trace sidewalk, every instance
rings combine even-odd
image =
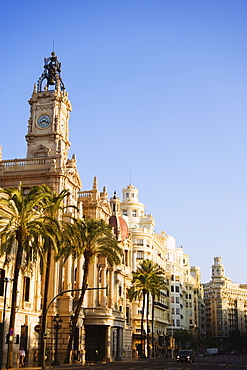
[[[142,362],[150,361],[151,362],[154,360],[165,360],[168,358],[160,357],[155,357],[153,359],[152,357],[148,358],[128,359],[120,361],[105,362],[99,361],[96,363],[93,361],[89,361],[87,362],[83,365],[79,363],[62,364],[58,366],[54,366],[47,364],[46,367],[47,370],[56,370],[60,369],[65,370],[69,370],[79,368],[83,368],[91,366],[100,367],[105,367],[107,363],[108,364],[122,364]],[[41,370],[43,369],[39,366],[25,366],[21,369],[26,370]],[[22,368],[18,368],[14,367],[9,370],[19,370]],[[2,366],[2,370],[6,370],[6,366]]]

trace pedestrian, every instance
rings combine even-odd
[[[99,350],[95,349],[94,354],[95,359],[95,363],[97,363],[98,357],[98,351]]]
[[[25,352],[24,348],[21,348],[19,352],[20,361],[19,366],[19,367],[23,367],[24,366],[25,356],[26,355]]]

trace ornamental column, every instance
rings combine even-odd
[[[117,329],[117,353],[116,360],[122,360],[123,346],[123,329],[119,327]]]
[[[110,362],[112,360],[111,355],[111,327],[109,326],[106,327],[105,345],[105,356],[103,360],[107,362]]]
[[[102,263],[101,268],[101,288],[105,288],[106,286],[106,267],[105,263],[104,266]],[[100,305],[106,307],[107,303],[106,289],[101,289],[100,294],[101,299],[100,300]]]
[[[83,271],[82,267],[83,265],[82,261],[82,257],[81,257],[77,259],[77,268],[76,285],[76,289],[80,289],[82,287]],[[77,291],[76,293],[76,297],[79,297],[81,293],[82,292]]]
[[[112,308],[114,307],[114,273],[113,268],[109,268],[109,307]]]
[[[72,311],[72,301],[71,292],[68,292],[63,294],[64,295],[59,298],[59,311],[60,315],[69,315]],[[71,276],[72,272],[72,255],[71,257],[70,255],[65,264],[64,283],[63,289],[64,291],[72,289],[72,280]]]

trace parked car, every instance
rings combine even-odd
[[[177,356],[176,357],[177,362],[181,362],[184,361],[189,362],[191,363],[195,361],[195,356],[193,351],[191,350],[180,350]]]
[[[217,355],[219,352],[218,348],[207,348],[205,351],[205,355],[207,356],[208,355]]]

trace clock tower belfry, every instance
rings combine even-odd
[[[28,123],[28,132],[26,136],[27,146],[27,158],[54,157],[59,158],[63,162],[67,160],[68,156],[68,151],[70,146],[69,137],[69,129],[68,125],[69,119],[69,115],[72,109],[71,104],[68,98],[68,94],[65,89],[61,76],[61,64],[58,60],[56,54],[52,52],[50,58],[44,58],[44,70],[36,85],[34,85],[34,89],[30,101],[29,99],[30,109],[30,117]]]

